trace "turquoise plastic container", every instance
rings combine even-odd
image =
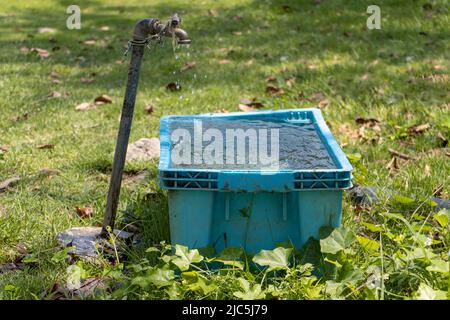
[[[329,130],[319,109],[301,109],[239,113],[228,113],[162,117],[160,125],[161,157],[159,166],[161,187],[168,190],[170,229],[172,243],[181,244],[193,248],[214,247],[217,253],[227,247],[242,247],[248,252],[257,252],[263,249],[273,249],[279,243],[290,241],[299,248],[311,237],[318,239],[320,227],[338,227],[341,222],[341,214],[343,190],[352,187],[351,165]],[[187,121],[201,120],[205,121],[218,120],[231,121],[235,124],[240,121],[265,121],[269,124],[275,121],[280,125],[301,126],[307,124],[313,127],[334,164],[332,168],[322,168],[318,167],[306,169],[285,167],[277,170],[255,170],[220,168],[206,169],[195,165],[183,168],[173,165],[171,159],[173,146],[171,140],[172,124],[180,120]]]

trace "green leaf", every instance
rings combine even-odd
[[[436,290],[432,288],[424,283],[421,283],[415,295],[416,299],[421,300],[446,300],[446,292],[441,290]]]
[[[414,203],[416,201],[413,199],[405,196],[399,195],[394,195],[393,198],[394,201],[398,203],[406,205]]]
[[[442,260],[431,260],[431,265],[425,268],[429,271],[432,272],[444,273],[445,274],[449,273],[449,262]]]
[[[206,295],[213,291],[217,289],[217,285],[210,280],[206,279],[206,278],[195,271],[189,271],[187,272],[183,272],[182,275],[183,280],[184,278],[184,283],[189,290],[195,292],[200,292]]]
[[[253,257],[252,261],[262,266],[267,266],[269,267],[267,271],[268,272],[275,270],[288,268],[289,264],[289,258],[292,252],[292,248],[285,248],[279,247],[272,250],[262,250],[257,254]]]
[[[233,266],[242,270],[244,267],[244,265],[242,261],[238,261],[242,259],[244,252],[242,248],[239,248],[229,247],[227,248],[226,248],[221,252],[217,258],[212,259],[212,261],[215,261],[220,262],[226,265]]]
[[[175,276],[173,270],[166,269],[162,268],[152,268],[146,271],[146,275],[142,276],[136,277],[132,280],[132,284],[138,285],[142,288],[146,288],[153,284],[159,288],[171,285]]]
[[[237,291],[233,293],[234,296],[243,300],[253,300],[264,299],[266,295],[265,295],[260,284],[256,284],[252,286],[250,284],[247,280],[243,278],[239,278],[238,280],[241,288],[242,290],[241,291]]]
[[[175,246],[176,250],[175,255],[177,256],[176,258],[172,260],[172,263],[176,265],[181,271],[185,271],[189,269],[190,264],[195,263],[201,262],[204,258],[200,254],[198,250],[197,249],[191,250],[184,246],[176,244],[178,245]]]
[[[372,251],[378,251],[380,247],[380,245],[378,242],[368,238],[361,236],[357,236],[357,240],[361,245],[361,246],[367,250]]]
[[[446,209],[442,209],[444,210],[441,210],[436,214],[433,216],[436,221],[438,222],[441,227],[445,227],[448,225],[450,218],[450,210]]]
[[[320,240],[321,253],[328,253],[335,254],[340,251],[344,250],[352,244],[355,239],[354,233],[350,230],[343,227],[341,227],[334,230],[327,238]]]
[[[363,222],[362,225],[366,227],[369,231],[374,232],[379,232],[383,230],[383,228],[379,225],[377,225],[369,223]]]

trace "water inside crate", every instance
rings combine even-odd
[[[315,125],[311,123],[293,123],[274,119],[266,120],[255,120],[241,119],[237,120],[221,119],[186,119],[175,118],[169,122],[169,132],[171,139],[171,168],[246,170],[282,170],[333,169],[337,167],[318,134]]]

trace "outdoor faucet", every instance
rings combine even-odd
[[[186,31],[180,28],[181,23],[181,19],[177,14],[173,14],[166,24],[161,23],[160,19],[150,18],[139,20],[136,24],[133,33],[133,38],[129,42],[129,48],[132,54],[128,70],[128,78],[122,110],[111,175],[106,207],[101,235],[104,237],[108,236],[108,227],[113,231],[118,204],[122,179],[130,133],[136,98],[140,69],[145,47],[152,41],[162,41],[162,37],[171,37],[177,40],[177,44],[182,45],[186,45],[192,43]]]

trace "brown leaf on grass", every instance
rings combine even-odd
[[[43,144],[36,146],[36,148],[41,150],[46,149],[52,149],[56,146],[53,144]]]
[[[318,93],[314,93],[311,98],[314,100],[320,100],[320,101],[325,99],[325,95],[321,92],[316,92]]]
[[[36,53],[39,57],[44,58],[48,58],[50,55],[48,51],[40,48],[31,48],[30,52],[32,53]]]
[[[197,63],[194,61],[190,62],[188,62],[181,67],[180,70],[182,72],[195,68]]]
[[[87,102],[84,102],[80,104],[75,107],[75,110],[78,111],[82,111],[94,108],[96,106],[91,103]]]
[[[0,274],[8,272],[20,270],[20,266],[18,264],[14,263],[3,263],[5,264],[0,264]]]
[[[270,75],[266,77],[265,80],[267,83],[271,82],[275,82],[277,81],[277,77],[273,75]]]
[[[228,113],[229,111],[223,108],[218,108],[220,109],[217,109],[213,112],[218,113]]]
[[[21,178],[17,176],[6,179],[2,182],[0,182],[0,193],[1,193],[7,190],[7,189],[12,187],[16,184],[21,180]]]
[[[296,81],[296,78],[294,77],[289,77],[291,78],[287,78],[284,80],[286,85],[290,88],[292,88],[294,85]]]
[[[145,108],[146,109],[144,109],[147,114],[152,114],[154,110],[154,106],[152,104],[148,104]]]
[[[356,123],[359,124],[365,125],[366,124],[373,125],[377,124],[381,122],[379,119],[375,118],[371,118],[357,117],[355,120]]]
[[[241,36],[242,34],[243,33],[239,31],[235,31],[231,33],[236,36]]]
[[[30,49],[26,47],[21,47],[20,50],[20,52],[24,54],[28,54],[30,51]]]
[[[0,145],[0,151],[4,152],[8,152],[9,149],[7,145]]]
[[[237,21],[241,21],[243,18],[244,17],[238,15],[234,17],[234,20]]]
[[[415,125],[408,128],[408,132],[412,135],[415,135],[420,134],[424,132],[430,128],[431,127],[429,123],[424,123],[426,124]]]
[[[253,59],[249,59],[251,60],[247,60],[245,63],[245,65],[249,66],[254,64],[255,62],[255,60]]]
[[[239,104],[238,106],[240,110],[246,112],[251,111],[255,111],[256,109],[248,105],[244,104]]]
[[[41,27],[39,28],[38,29],[38,33],[52,33],[56,32],[56,29],[48,27]]]
[[[101,26],[100,29],[102,31],[109,31],[110,29],[110,27],[105,25],[106,26]]]
[[[104,94],[100,96],[99,96],[94,99],[94,103],[97,105],[109,104],[113,102],[112,98],[109,96]]]
[[[444,185],[440,184],[442,185],[437,186],[433,191],[433,194],[432,195],[437,197],[441,197],[442,195],[442,193],[444,189]]]
[[[166,85],[166,89],[173,92],[173,91],[177,91],[181,90],[181,85],[177,82],[172,82]]]
[[[76,212],[79,217],[84,218],[91,217],[93,215],[94,209],[90,206],[86,206],[88,207],[76,207]]]
[[[284,94],[284,90],[281,88],[270,84],[266,86],[266,93],[273,95],[282,95]]]
[[[220,14],[216,11],[218,10],[213,9],[209,9],[208,11],[208,15],[212,17],[218,17],[219,15]]]
[[[51,82],[54,84],[61,84],[62,83],[61,80],[57,79],[51,79]]]
[[[90,39],[83,42],[83,43],[87,45],[95,45],[97,41],[94,39]]]
[[[393,156],[398,157],[405,160],[418,160],[415,157],[399,152],[391,148],[388,149],[388,150]]]
[[[94,80],[94,78],[92,77],[83,77],[79,80],[83,83],[89,84],[93,82]]]
[[[424,176],[426,177],[430,177],[431,175],[431,169],[429,165],[427,163],[424,168]]]
[[[232,61],[227,59],[223,59],[218,62],[220,65],[224,65],[232,63],[230,62]]]
[[[61,98],[62,96],[62,94],[61,93],[57,91],[53,91],[50,96],[50,97],[55,98]]]
[[[360,79],[363,81],[367,81],[369,78],[369,74],[365,73],[367,74],[364,74],[363,77],[362,75]]]
[[[319,108],[321,109],[326,107],[329,106],[330,102],[328,99],[323,99],[325,100],[321,100],[318,105]]]
[[[447,147],[448,143],[448,139],[444,137],[442,133],[440,132],[438,132],[436,137],[437,137],[440,142],[441,147]]]
[[[399,168],[398,159],[395,155],[388,163],[386,166],[387,169],[392,170],[398,170]]]
[[[56,169],[47,168],[43,168],[37,172],[41,175],[46,176],[51,176],[58,175],[62,172],[60,170]]]
[[[253,98],[249,99],[245,98],[240,100],[240,104],[241,104],[254,108],[258,109],[263,107],[264,106],[263,103],[259,102],[258,102],[256,98]]]

